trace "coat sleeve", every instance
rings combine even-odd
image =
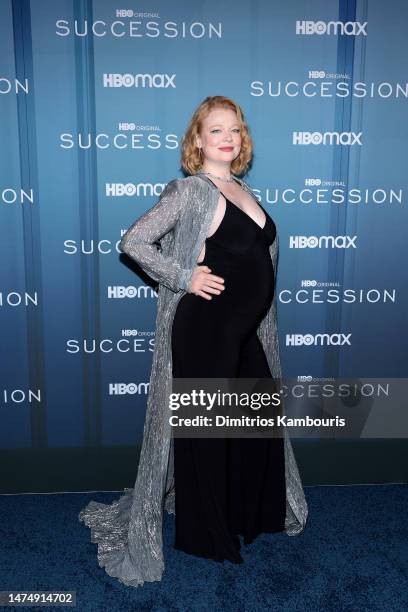
[[[180,179],[173,179],[166,186],[160,196],[159,201],[132,224],[123,236],[119,244],[119,250],[125,253],[140,265],[143,270],[153,279],[159,283],[164,285],[176,293],[182,290],[189,291],[189,286],[194,268],[183,268],[171,257],[164,256],[153,243],[169,232],[177,223],[182,209],[184,197]]]

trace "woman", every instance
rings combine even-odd
[[[135,260],[159,284],[155,344],[141,454],[135,486],[111,505],[90,502],[78,516],[91,530],[91,539],[98,544],[98,562],[110,574],[131,587],[161,579],[164,566],[162,543],[163,508],[176,515],[176,547],[186,552],[219,560],[241,563],[239,533],[249,542],[260,532],[285,530],[289,536],[303,531],[307,517],[307,507],[292,447],[286,435],[282,440],[217,440],[172,438],[167,409],[174,377],[281,377],[274,287],[278,250],[278,240],[274,223],[245,182],[232,176],[246,171],[252,155],[252,144],[241,108],[227,97],[207,97],[195,111],[183,141],[182,166],[191,175],[168,183],[158,203],[141,216],[122,237],[119,248]],[[249,457],[256,452],[254,460],[262,463],[264,479],[253,478],[254,466]],[[242,498],[250,500],[257,494],[260,504],[241,504]],[[254,284],[256,290],[241,291],[249,282]],[[228,455],[227,470],[218,468]],[[153,244],[160,240],[161,252]],[[231,304],[237,307],[233,314]]]

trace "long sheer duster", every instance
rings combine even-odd
[[[98,544],[98,564],[125,585],[137,587],[147,581],[160,581],[164,568],[162,529],[164,508],[169,513],[175,513],[174,482],[174,457],[171,434],[166,408],[172,385],[171,334],[172,322],[178,301],[188,289],[191,277],[218,203],[219,191],[212,182],[203,175],[198,174],[184,179],[175,179],[168,183],[157,204],[143,214],[127,231],[122,238],[119,248],[137,262],[160,286],[157,308],[155,348],[150,379],[150,386],[139,466],[134,489],[125,489],[123,495],[110,505],[92,501],[79,513],[79,517],[91,530],[91,541]],[[306,523],[308,510],[292,446],[285,429],[286,516],[284,529],[289,536],[301,533]],[[276,296],[270,308],[259,326],[257,333],[262,343],[273,378],[281,379],[277,326]],[[276,279],[279,245],[278,235],[270,249]],[[237,179],[249,193],[256,197],[245,182]],[[159,240],[161,244],[161,253],[153,244]]]

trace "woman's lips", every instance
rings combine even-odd
[[[218,149],[225,151],[232,151],[233,149],[233,147],[221,147]]]

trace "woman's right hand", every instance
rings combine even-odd
[[[198,266],[194,269],[190,283],[189,292],[202,297],[208,300],[212,299],[211,294],[219,295],[224,289],[224,279],[211,273],[211,269],[207,266]]]

